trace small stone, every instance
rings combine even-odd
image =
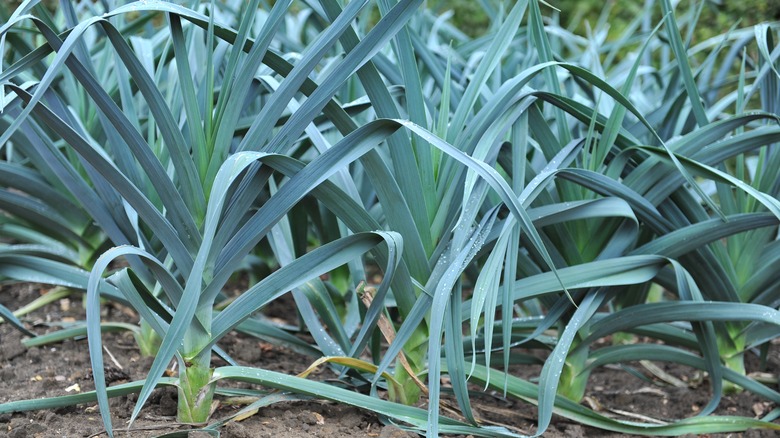
[[[320,414],[308,411],[304,411],[299,414],[300,421],[304,424],[309,425],[324,424],[324,418]]]
[[[754,403],[752,406],[752,410],[756,417],[757,418],[758,418],[764,415],[767,411],[769,407],[769,404],[764,402],[765,403]]]

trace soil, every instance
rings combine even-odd
[[[11,401],[63,395],[76,384],[81,392],[93,389],[86,339],[69,340],[44,347],[26,348],[21,344],[23,335],[4,322],[0,327],[0,403]],[[414,437],[418,435],[382,423],[375,414],[355,408],[324,401],[309,400],[277,403],[240,422],[230,422],[220,429],[221,436],[229,438],[260,437],[366,437],[393,438]],[[598,368],[591,376],[584,404],[621,419],[631,421],[642,421],[631,414],[640,414],[659,419],[680,418],[693,415],[710,400],[707,379],[695,384],[699,376],[692,369],[666,364],[664,371],[692,384],[685,388],[657,385],[615,368]],[[99,413],[93,403],[57,409],[0,415],[0,437],[105,437]],[[116,436],[152,437],[188,429],[175,422],[176,394],[172,387],[155,391],[131,429],[124,429],[136,399],[135,395],[111,399]],[[295,374],[304,370],[314,360],[289,350],[238,334],[230,334],[220,345],[240,364]],[[130,333],[104,334],[104,343],[115,360],[106,355],[106,373],[111,385],[145,378],[151,359],[141,357]],[[471,401],[476,414],[485,421],[508,426],[519,433],[533,434],[536,422],[534,407],[519,401],[502,399],[498,393],[487,393]],[[56,330],[47,323],[65,320],[80,320],[85,318],[80,295],[75,294],[68,298],[48,305],[24,317],[26,325],[38,334]],[[716,413],[756,417],[768,412],[776,406],[749,393],[724,398]],[[589,428],[555,416],[544,437],[623,437],[628,436]],[[15,310],[49,290],[44,285],[5,285],[0,290],[0,304]],[[103,321],[133,321],[134,314],[123,306],[106,303]],[[780,346],[774,344],[770,350],[768,367],[775,375],[780,366]],[[229,416],[241,407],[223,404],[212,417],[217,420]],[[709,436],[775,437],[775,432],[755,430],[739,434]],[[757,359],[749,358],[748,371],[759,371]],[[324,371],[309,378],[323,379],[335,377]],[[650,372],[640,364],[633,364],[635,369],[650,377]],[[528,379],[536,371],[525,365],[522,371]],[[271,307],[271,313],[293,308],[285,305]],[[207,437],[203,432],[193,432],[190,437]]]

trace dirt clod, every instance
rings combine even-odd
[[[379,434],[379,438],[416,438],[419,436],[417,435],[392,426],[384,426]]]
[[[21,336],[17,333],[0,335],[0,341],[4,347],[0,351],[0,360],[5,361],[9,361],[24,354],[28,350],[21,342]]]
[[[175,416],[177,412],[177,402],[175,398],[176,393],[170,389],[166,388],[167,390],[163,392],[160,398],[159,403],[159,415],[166,416]]]
[[[238,422],[229,422],[222,428],[221,435],[227,438],[253,438],[252,434],[242,423]]]

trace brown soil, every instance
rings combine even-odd
[[[64,395],[67,388],[77,383],[81,391],[93,390],[86,339],[71,340],[41,348],[26,348],[21,344],[22,336],[9,325],[0,323],[0,402]],[[242,421],[229,423],[220,430],[222,437],[397,437],[413,437],[417,435],[381,423],[376,415],[359,409],[323,401],[310,400],[275,404]],[[689,417],[707,403],[709,395],[706,379],[697,387],[681,389],[650,384],[615,368],[599,368],[591,376],[585,403],[600,409],[604,414],[631,421],[639,421],[616,411],[638,414],[660,419]],[[102,422],[94,404],[55,409],[0,415],[0,437],[75,437],[104,436]],[[175,390],[167,388],[155,391],[131,430],[123,430],[137,398],[133,395],[111,399],[116,436],[149,437],[188,429],[175,423]],[[243,335],[231,335],[219,344],[241,364],[293,374],[303,371],[314,359]],[[507,425],[519,433],[532,434],[536,423],[534,407],[522,402],[502,399],[498,393],[486,393],[472,401],[475,414],[490,423]],[[117,363],[106,356],[107,375],[111,384],[143,379],[152,360],[141,357],[130,334],[106,334],[103,339]],[[84,319],[80,295],[75,294],[69,300],[51,304],[23,319],[37,333],[52,331],[46,324],[67,318]],[[747,393],[723,398],[718,414],[756,416],[768,412],[776,406]],[[606,432],[579,425],[556,416],[545,437],[623,437],[627,435]],[[47,288],[35,285],[4,286],[0,291],[0,304],[16,309],[38,297]],[[103,321],[132,321],[132,312],[121,306],[106,304]],[[697,380],[694,371],[683,367],[665,366],[666,372],[688,381]],[[773,344],[769,364],[771,371],[780,369],[780,351]],[[240,408],[223,404],[213,416],[221,420]],[[721,436],[765,437],[776,436],[772,431],[749,431],[745,433]],[[325,372],[309,377],[321,379],[333,377]],[[755,360],[750,360],[748,371],[757,371]],[[525,366],[523,372],[529,378],[535,370]],[[198,431],[189,436],[209,436]],[[635,364],[637,370],[644,370],[641,365]]]

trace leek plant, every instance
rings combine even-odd
[[[776,239],[776,221],[756,199],[741,192],[736,197],[751,207],[739,207],[733,202],[722,204],[725,194],[734,189],[734,183],[719,184],[718,196],[707,206],[699,195],[688,193],[683,175],[668,179],[675,171],[652,155],[647,161],[637,149],[642,145],[666,143],[676,153],[700,163],[726,170],[725,166],[739,154],[733,147],[738,144],[754,156],[766,154],[759,149],[776,141],[776,111],[764,104],[760,108],[764,112],[746,114],[745,90],[759,91],[766,82],[756,73],[757,80],[750,88],[742,81],[737,90],[731,89],[737,82],[738,72],[728,68],[741,53],[735,48],[724,54],[724,41],[739,41],[740,49],[754,40],[760,48],[765,37],[751,38],[754,29],[739,30],[692,48],[692,56],[681,56],[684,37],[678,33],[673,15],[668,15],[663,28],[671,37],[664,43],[648,33],[639,51],[629,52],[626,47],[637,46],[633,32],[645,24],[639,19],[630,25],[622,39],[612,44],[605,44],[606,30],[594,29],[591,40],[580,39],[561,30],[555,34],[565,36],[550,42],[562,52],[570,52],[592,71],[605,70],[609,75],[625,80],[620,90],[646,114],[649,125],[626,119],[624,109],[616,108],[605,96],[591,102],[605,114],[595,114],[570,104],[572,115],[602,135],[589,140],[593,146],[584,156],[581,166],[621,179],[622,184],[659,209],[652,221],[644,220],[644,235],[626,248],[626,254],[657,254],[678,259],[701,287],[703,299],[736,302],[753,302],[747,296],[723,292],[736,290],[731,263],[718,246],[720,237],[742,249],[729,251],[732,257],[741,258],[744,268],[757,269],[743,274],[767,288],[771,282],[755,259]],[[625,224],[588,221],[581,221],[571,232],[557,230],[554,238],[563,258],[570,263],[578,257],[593,257]],[[773,336],[775,329],[754,323],[716,323],[715,339],[720,346],[718,354],[725,365],[745,374],[741,359],[746,347],[758,346]],[[582,397],[589,368],[588,346],[580,343],[588,336],[585,329],[575,337],[572,353],[566,358],[560,393],[577,401]],[[614,310],[646,301],[648,285],[643,285],[644,290],[621,294],[612,304]],[[655,82],[645,80],[640,72],[653,73],[654,58],[669,66],[656,73],[667,79]],[[711,82],[696,86],[689,59],[704,59],[699,75]],[[572,202],[580,200],[583,193],[562,189],[560,196]],[[705,111],[698,101],[699,94],[717,99],[709,103],[715,110]],[[615,129],[621,123],[634,138],[626,142]],[[688,36],[695,26],[696,18],[696,14],[682,18],[681,23],[688,23]],[[775,189],[766,185],[752,187],[776,199]],[[677,290],[670,278],[661,282],[669,291]],[[748,182],[744,169],[735,175],[740,182]],[[748,245],[737,244],[747,238],[755,239],[757,235],[763,236]],[[676,344],[680,338],[662,337],[666,343]],[[678,332],[690,347],[689,333]],[[724,111],[731,105],[737,106],[731,115]],[[673,54],[678,63],[662,59]],[[726,381],[723,389],[728,390],[734,386]],[[676,96],[672,103],[662,96]],[[743,341],[732,340],[738,332]],[[719,214],[730,223],[720,223]],[[760,301],[765,305],[777,307],[768,301]],[[566,232],[565,241],[558,236]]]
[[[687,28],[685,36],[680,33],[669,2],[660,2],[666,12],[665,25],[669,42],[647,41],[648,52],[635,54],[638,60],[675,56],[677,63],[664,61],[658,73],[667,79],[653,83],[645,81],[633,86],[628,80],[624,89],[628,97],[637,97],[659,137],[676,153],[690,161],[690,168],[705,178],[715,178],[715,189],[708,192],[715,202],[703,203],[702,197],[687,190],[682,175],[669,180],[670,171],[654,157],[636,166],[626,167],[637,154],[618,144],[621,152],[606,150],[609,144],[600,139],[596,149],[601,155],[616,154],[619,159],[607,164],[605,174],[620,175],[625,185],[658,207],[663,226],[648,224],[652,233],[640,240],[630,254],[659,254],[679,260],[701,289],[703,299],[723,302],[760,304],[772,308],[777,308],[777,290],[769,267],[775,260],[774,249],[777,239],[777,223],[771,206],[760,200],[772,201],[778,197],[776,178],[765,178],[777,171],[777,161],[771,145],[777,141],[776,75],[768,74],[778,55],[772,55],[772,27],[765,25],[732,32],[697,45],[687,52],[683,48],[696,27],[699,9],[681,19]],[[746,322],[716,322],[713,326],[720,362],[729,369],[745,375],[744,354],[752,348],[768,348],[767,341],[777,335],[777,327],[750,320]],[[614,303],[615,309],[644,302],[648,294],[625,294]],[[672,329],[673,335],[658,336],[671,346],[689,337],[685,330]],[[658,143],[658,139],[648,138],[642,126],[624,124],[646,144]],[[608,59],[613,59],[622,44],[603,46]],[[587,377],[585,362],[580,361],[579,370],[573,370],[565,375]],[[734,186],[758,190],[759,196],[750,196]],[[659,283],[669,290],[677,290],[668,278]],[[728,392],[740,388],[727,381],[722,388]],[[660,96],[675,96],[674,100],[652,107],[666,100]],[[734,181],[723,181],[723,175],[733,175]],[[701,59],[701,66],[692,65],[691,59]],[[575,350],[584,358],[584,346]],[[578,390],[572,397],[576,400],[582,393]],[[756,53],[755,62],[746,54]],[[613,111],[607,123],[616,119]],[[637,21],[633,28],[640,28],[643,24]],[[602,43],[595,42],[597,52]],[[577,47],[570,42],[566,47]]]
[[[381,226],[355,207],[355,200],[326,180],[400,127],[397,123],[376,123],[360,129],[330,97],[351,70],[366,62],[402,25],[420,2],[404,1],[376,26],[357,51],[342,61],[346,71],[331,75],[318,94],[309,76],[367,2],[353,2],[303,55],[295,66],[269,49],[291,2],[277,2],[271,10],[257,14],[259,1],[248,4],[236,30],[215,21],[222,12],[215,4],[200,12],[164,2],[142,2],[95,12],[68,24],[64,34],[48,21],[27,13],[37,2],[25,2],[2,28],[2,35],[26,21],[36,27],[45,44],[23,55],[4,71],[4,102],[8,121],[0,142],[11,147],[45,137],[45,151],[25,151],[30,155],[48,153],[56,160],[75,155],[87,174],[80,175],[65,161],[63,182],[109,235],[117,246],[99,257],[86,282],[80,272],[61,269],[49,275],[87,287],[87,325],[98,400],[107,431],[111,429],[102,363],[99,317],[100,295],[118,297],[133,307],[163,339],[133,414],[135,418],[173,355],[178,360],[179,420],[202,424],[209,419],[216,380],[222,377],[210,367],[212,350],[220,351],[215,343],[272,299],[374,249],[387,278],[379,292],[384,295],[395,268],[401,243],[394,233],[373,232]],[[341,236],[306,255],[297,258],[283,237],[286,213],[311,192],[359,233]],[[257,244],[267,237],[285,265],[219,311],[213,307],[223,287]],[[306,166],[300,161],[279,153],[293,147],[324,106],[346,135],[334,145],[320,141],[326,150]],[[55,94],[65,79],[88,97],[103,124],[91,135]],[[141,13],[164,13],[169,23],[163,31],[126,40],[122,24]],[[131,265],[103,281],[103,272],[115,258],[125,257]],[[35,84],[22,80],[53,51],[55,55]],[[323,335],[317,339],[334,351],[345,348]],[[300,87],[311,96],[299,109],[295,100]],[[195,75],[188,65],[201,58],[207,66]],[[264,92],[278,82],[272,75],[288,76],[274,93]],[[95,38],[103,48],[92,54],[85,43]],[[19,137],[28,129],[37,130],[38,138]],[[64,15],[74,18],[76,10],[65,4]],[[284,111],[294,105],[297,110],[290,121]],[[43,271],[53,264],[37,260],[37,268]],[[176,79],[170,88],[160,87],[168,77]],[[95,67],[96,60],[107,60],[103,71]],[[245,104],[249,92],[256,96],[254,104]],[[243,135],[243,144],[234,144],[238,132]],[[264,61],[267,71],[259,75],[258,69]],[[241,8],[240,1],[224,7]],[[380,300],[372,311],[378,314]]]
[[[2,271],[4,278],[19,281],[35,281],[64,286],[53,293],[47,293],[25,307],[30,310],[67,295],[75,288],[86,288],[86,276],[75,283],[63,281],[55,275],[49,275],[47,264],[64,264],[58,268],[74,271],[90,269],[100,254],[113,244],[129,244],[137,241],[131,222],[117,194],[100,185],[92,186],[91,180],[100,181],[100,176],[71,152],[61,153],[62,143],[49,136],[45,127],[33,122],[14,132],[3,150],[4,159],[0,173],[3,209],[7,213],[2,219],[2,235],[9,244],[2,247],[4,261]],[[104,117],[99,117],[94,106],[77,91],[73,77],[67,76],[60,79],[62,85],[49,93],[47,100],[63,116],[76,123],[85,136],[99,139],[109,135],[115,142],[120,137]],[[34,34],[27,32],[8,33],[6,58],[14,63],[26,55],[35,45]],[[141,327],[109,325],[103,327],[124,327],[132,329],[143,355],[154,355],[156,334],[148,332],[148,326],[141,321]],[[66,331],[24,341],[27,346],[57,341],[66,336],[85,335],[85,324],[71,323]],[[64,15],[55,19],[45,7],[38,5],[33,8],[41,19],[51,23],[56,19],[73,22],[77,16],[72,4],[66,4]],[[99,75],[105,75],[113,59],[106,50],[89,61],[92,68],[99,65]],[[9,126],[11,118],[18,114],[18,109],[11,106],[0,123],[5,131]],[[126,24],[127,29],[142,27],[150,17],[143,17]],[[31,66],[32,75],[46,73],[41,64]],[[22,73],[25,80],[33,79],[28,73]],[[3,22],[11,17],[4,12]]]

